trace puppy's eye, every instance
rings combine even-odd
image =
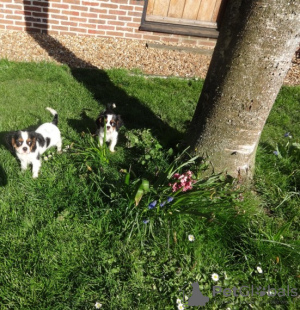
[[[32,141],[28,141],[27,143],[29,147],[30,146],[32,145]]]
[[[112,122],[110,123],[112,127],[115,127],[116,125],[116,123]]]
[[[16,144],[17,147],[20,147],[21,146],[23,142],[21,141],[17,141]]]

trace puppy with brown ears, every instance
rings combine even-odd
[[[99,137],[99,142],[102,147],[104,140],[105,137],[105,142],[109,142],[109,150],[112,152],[116,151],[114,149],[117,143],[118,137],[118,133],[120,128],[123,124],[123,122],[120,115],[118,115],[113,112],[113,108],[116,108],[116,106],[113,102],[113,104],[108,104],[105,111],[100,114],[96,120],[97,129],[97,133]]]
[[[52,123],[44,123],[34,131],[18,131],[13,134],[11,138],[11,144],[15,151],[17,156],[21,163],[21,169],[25,171],[30,163],[32,166],[32,174],[33,178],[37,178],[41,165],[41,156],[45,151],[51,147],[56,146],[58,152],[61,152],[62,140],[60,131],[57,126],[58,122],[58,113],[54,109],[50,108],[46,108],[54,117]]]

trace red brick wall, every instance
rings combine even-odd
[[[51,34],[68,35],[82,35],[123,38],[152,41],[170,43],[187,43],[199,46],[203,45],[212,47],[216,44],[214,39],[198,38],[186,36],[140,31],[138,29],[140,25],[144,3],[144,1],[130,0],[0,0],[0,30],[31,31]]]

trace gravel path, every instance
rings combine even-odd
[[[40,34],[29,34],[24,32],[0,31],[0,58],[5,58],[14,61],[54,61],[58,63],[65,63],[72,67],[96,67],[100,69],[119,68],[136,69],[145,74],[164,76],[193,77],[205,78],[210,60],[211,49],[201,50],[192,46],[161,46],[162,48],[158,48],[151,44],[144,41],[107,38],[75,36],[51,36]],[[285,80],[285,84],[292,85],[300,85],[300,58],[295,58],[291,68]]]

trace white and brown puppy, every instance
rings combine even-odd
[[[18,131],[13,134],[11,139],[11,143],[21,163],[21,169],[25,171],[30,163],[32,166],[32,172],[33,178],[37,178],[41,165],[41,156],[45,151],[51,147],[56,146],[58,152],[61,152],[62,143],[60,131],[57,126],[58,122],[58,114],[54,109],[50,108],[45,109],[49,110],[54,117],[52,123],[44,123],[34,131]]]
[[[102,146],[104,141],[109,142],[109,150],[112,152],[116,151],[114,149],[117,143],[118,137],[118,133],[120,128],[123,124],[123,122],[120,116],[120,115],[115,114],[112,109],[116,107],[116,105],[114,104],[108,104],[106,110],[100,114],[96,120],[97,130],[100,145]]]

